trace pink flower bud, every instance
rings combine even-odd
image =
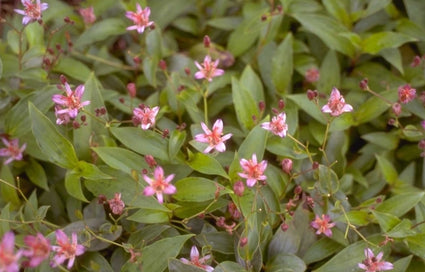
[[[287,158],[283,159],[283,160],[281,164],[282,169],[286,174],[290,175],[292,170],[293,164],[292,160]]]
[[[285,223],[282,223],[281,226],[280,225],[282,231],[285,232],[289,229],[289,225]]]
[[[242,197],[245,189],[244,183],[242,181],[238,181],[234,184],[233,189],[234,191],[237,196]]]
[[[316,90],[309,90],[311,89],[307,90],[307,96],[310,101],[314,99],[318,96],[318,94]]]
[[[159,66],[161,70],[166,71],[167,69],[167,62],[166,64],[165,60],[160,60],[159,62]]]
[[[60,75],[60,79],[61,83],[65,85],[66,82],[67,84],[67,80],[66,76],[62,75]]]
[[[128,83],[127,86],[127,90],[130,96],[130,97],[134,98],[136,95],[136,84],[132,82],[130,83]]]
[[[421,60],[422,60],[420,56],[416,55],[412,61],[410,65],[412,67],[416,67],[420,65],[421,64]]]
[[[245,246],[248,242],[248,238],[246,237],[241,237],[239,243],[239,245],[241,248]]]
[[[359,85],[361,89],[366,91],[367,90],[369,89],[368,83],[368,79],[366,78],[364,78],[364,79],[360,81]]]
[[[150,166],[148,167],[155,168],[157,165],[157,163],[152,155],[145,155],[145,158],[144,156],[146,163]]]
[[[207,35],[205,35],[203,39],[203,43],[205,48],[209,48],[211,43],[210,37]]]
[[[400,103],[394,103],[392,106],[393,113],[397,116],[399,116],[401,114],[402,108]]]

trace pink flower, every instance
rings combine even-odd
[[[122,214],[125,207],[125,203],[121,199],[121,193],[115,193],[114,198],[108,200],[109,206],[113,214],[120,215]]]
[[[96,21],[96,17],[94,13],[94,10],[92,6],[85,8],[80,8],[79,11],[80,14],[83,18],[85,24],[88,25],[92,24]]]
[[[182,258],[180,259],[183,263],[188,264],[190,264],[200,268],[206,271],[211,272],[215,269],[214,268],[210,266],[205,264],[208,259],[212,256],[208,255],[203,256],[205,257],[199,258],[199,252],[196,246],[192,246],[190,254],[190,260],[185,259],[187,258]]]
[[[33,0],[23,0],[21,1],[24,7],[24,10],[16,9],[14,9],[15,12],[24,16],[22,21],[23,25],[25,25],[31,22],[41,20],[42,15],[42,11],[46,10],[48,8],[48,4],[46,3],[40,3],[40,0],[36,0],[35,4]]]
[[[328,223],[330,222],[330,218],[329,215],[324,215],[323,213],[321,219],[317,214],[314,221],[312,221],[310,225],[317,230],[316,234],[318,235],[322,233],[326,235],[327,237],[331,237],[332,235],[332,233],[331,228],[335,226],[335,223]]]
[[[23,152],[26,148],[26,143],[24,143],[20,148],[19,145],[19,140],[17,139],[8,140],[5,138],[1,138],[2,141],[6,147],[0,149],[0,156],[3,157],[9,157],[5,162],[4,160],[4,165],[8,164],[14,160],[22,160],[23,156]]]
[[[401,86],[398,89],[399,102],[405,104],[413,100],[416,96],[416,89],[410,88],[412,87],[408,84]]]
[[[391,270],[394,268],[392,263],[388,262],[382,261],[381,260],[383,256],[383,252],[380,252],[375,258],[373,251],[368,248],[364,251],[366,258],[363,262],[358,264],[358,267],[362,269],[366,272],[375,272],[380,271]]]
[[[156,115],[158,114],[160,108],[157,106],[152,108],[152,109],[144,105],[143,109],[139,108],[135,108],[133,111],[133,123],[136,125],[140,124],[142,129],[145,130],[149,129],[152,126],[154,126],[155,122]]]
[[[205,133],[195,135],[194,139],[199,142],[203,143],[207,143],[210,145],[202,152],[204,153],[208,153],[213,149],[217,150],[219,152],[224,152],[226,149],[224,142],[231,138],[232,134],[227,134],[223,136],[223,123],[221,119],[217,119],[213,126],[212,131],[210,130],[209,129],[205,123],[201,122],[201,126]]]
[[[286,123],[286,114],[282,112],[278,115],[273,117],[271,122],[266,122],[261,125],[261,127],[272,132],[274,134],[281,137],[286,137],[288,126]]]
[[[312,83],[318,81],[320,77],[320,73],[318,69],[313,67],[313,68],[308,69],[305,74],[305,77],[306,81]]]
[[[137,30],[138,33],[143,33],[145,29],[145,28],[150,26],[154,23],[153,21],[149,21],[150,12],[150,8],[148,6],[144,9],[141,8],[140,4],[136,3],[137,12],[127,11],[126,13],[126,17],[131,20],[132,20],[135,25],[128,27],[127,26],[127,30]]]
[[[242,159],[240,160],[240,164],[244,172],[242,173],[238,173],[239,176],[247,179],[247,185],[248,187],[252,187],[256,184],[258,180],[262,180],[263,181],[267,179],[267,178],[264,174],[264,172],[267,166],[267,161],[264,160],[259,163],[257,163],[257,159],[256,154],[253,154],[251,160]]]
[[[64,117],[65,114],[69,116],[70,119],[75,119],[78,114],[80,109],[81,109],[85,106],[90,104],[90,101],[80,102],[85,89],[84,85],[79,85],[73,92],[70,86],[67,82],[64,83],[66,94],[65,96],[58,94],[52,96],[52,100],[56,103],[57,110],[55,106],[55,113],[57,117],[57,123],[63,123],[67,118]]]
[[[19,270],[19,266],[18,261],[22,254],[22,251],[18,251],[15,255],[14,252],[14,245],[15,237],[13,231],[8,231],[10,232],[5,233],[0,244],[0,271],[5,272],[18,272]]]
[[[84,246],[78,244],[77,238],[77,234],[73,232],[71,236],[71,242],[67,235],[63,231],[59,229],[60,230],[56,230],[56,238],[58,246],[52,246],[53,251],[58,253],[53,257],[53,261],[51,265],[52,267],[56,267],[56,266],[61,264],[68,259],[68,263],[67,267],[69,270],[73,266],[76,256],[82,255],[85,250]]]
[[[163,194],[173,194],[176,192],[176,188],[174,185],[170,184],[171,180],[173,179],[175,175],[173,174],[170,175],[165,178],[164,177],[164,172],[162,168],[162,167],[158,166],[154,171],[154,177],[153,179],[147,176],[148,175],[143,175],[145,181],[150,185],[144,188],[144,195],[147,196],[151,196],[154,194],[156,194],[159,203],[163,203]]]
[[[57,125],[68,124],[71,120],[71,119],[68,114],[69,113],[63,113],[62,111],[62,107],[58,105],[55,105],[55,115],[57,119],[56,118],[56,123]],[[62,113],[59,113],[60,112]]]
[[[208,54],[204,59],[203,63],[202,65],[195,61],[195,64],[199,70],[199,71],[195,73],[195,77],[196,79],[200,79],[204,78],[211,82],[213,77],[215,77],[220,76],[224,74],[224,70],[220,69],[217,69],[218,63],[219,65],[219,61],[218,59],[212,63],[211,58]]]
[[[322,112],[329,113],[333,116],[338,116],[342,114],[344,112],[351,112],[354,108],[350,105],[345,103],[343,96],[342,96],[337,88],[333,88],[329,99],[327,104],[322,107]]]
[[[35,236],[29,235],[24,238],[24,243],[26,244],[28,248],[24,250],[22,254],[30,259],[26,265],[30,267],[36,267],[42,262],[49,257],[50,251],[50,244],[49,240],[44,237],[41,233],[37,233],[37,236]]]

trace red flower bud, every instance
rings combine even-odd
[[[243,182],[242,181],[238,181],[234,184],[233,189],[234,191],[237,196],[242,197],[245,189],[245,186]]]
[[[291,159],[286,158],[282,161],[281,165],[282,169],[286,174],[290,175],[292,170],[293,163]]]

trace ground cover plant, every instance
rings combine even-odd
[[[0,20],[0,138],[0,271],[167,271],[176,272],[218,271],[317,271],[425,271],[425,260],[425,120],[425,56],[425,2],[413,0],[179,0],[89,0],[85,1],[23,0],[2,2]]]

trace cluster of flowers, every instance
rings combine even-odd
[[[18,272],[21,266],[24,267],[37,267],[45,260],[49,258],[51,252],[55,252],[55,254],[51,260],[50,265],[52,268],[62,264],[68,259],[67,268],[69,269],[73,266],[76,257],[83,254],[85,251],[84,245],[78,244],[76,232],[71,234],[71,241],[69,238],[61,229],[55,231],[57,245],[51,245],[50,241],[40,233],[35,236],[29,235],[24,238],[25,247],[15,252],[15,235],[11,230],[4,235],[0,244],[0,271],[9,272]]]

